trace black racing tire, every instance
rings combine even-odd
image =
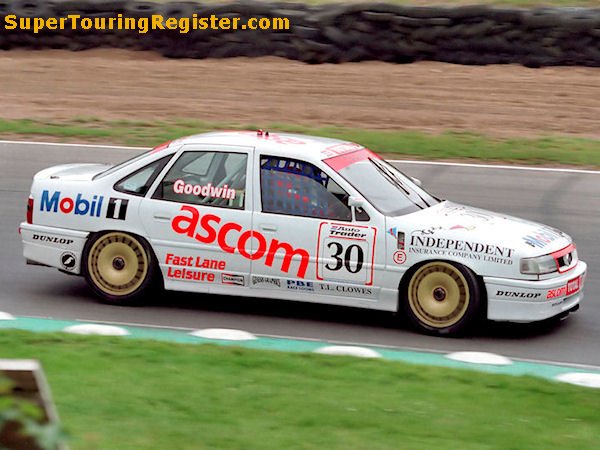
[[[39,17],[44,18],[53,17],[53,13],[47,1],[42,0],[15,0],[11,5],[11,13],[17,15],[17,17]]]
[[[137,1],[133,2],[125,2],[124,7],[124,12],[128,15],[132,17],[150,17],[154,14],[158,14],[162,13],[163,9],[162,5],[154,2],[146,1]]]
[[[477,321],[480,317],[483,303],[482,298],[482,292],[476,276],[471,270],[461,264],[445,261],[428,261],[410,272],[400,291],[400,306],[413,327],[427,334],[442,336],[457,336],[465,334]]]
[[[12,8],[13,2],[12,0],[0,0],[0,15],[4,16],[9,14],[12,12],[13,6]]]
[[[110,231],[93,235],[88,241],[84,250],[82,262],[82,272],[88,284],[101,301],[106,304],[129,306],[140,305],[150,291],[156,292],[156,288],[161,286],[161,277],[156,258],[147,241],[135,235],[118,231]]]
[[[557,8],[536,8],[538,9],[526,10],[523,14],[522,19],[525,26],[530,29],[551,28],[558,28],[564,25],[564,12],[562,12]]]

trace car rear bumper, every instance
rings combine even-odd
[[[554,278],[536,281],[518,280],[488,277],[483,277],[488,296],[488,310],[487,315],[488,319],[496,321],[525,322],[532,322],[544,320],[576,310],[583,297],[583,288],[587,267],[586,262],[581,261],[570,271]]]
[[[72,230],[37,225],[25,223],[21,223],[20,229],[23,245],[23,254],[29,264],[43,265],[53,267],[75,274],[79,274],[81,270],[81,263],[82,255],[86,240],[89,233]]]

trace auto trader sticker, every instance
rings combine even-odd
[[[373,285],[374,256],[376,235],[377,229],[373,227],[324,222],[319,226],[317,254],[317,280],[344,281],[369,285]]]

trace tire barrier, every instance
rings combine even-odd
[[[0,49],[7,50],[16,48],[81,50],[99,47],[108,47],[138,50],[152,50],[170,58],[221,58],[239,56],[254,57],[272,55],[315,64],[375,60],[400,63],[428,60],[477,65],[518,63],[530,67],[561,65],[600,66],[600,9],[568,8],[507,9],[476,5],[457,7],[402,6],[376,3],[334,4],[314,6],[297,3],[266,3],[245,1],[222,4],[204,4],[189,2],[154,3],[147,1],[119,0],[0,0]],[[4,25],[6,16],[12,14],[22,17],[66,17],[73,14],[92,18],[125,16],[139,18],[160,14],[165,17],[191,17],[194,13],[201,17],[216,16],[242,19],[242,23],[252,17],[284,17],[290,19],[290,30],[198,30],[183,34],[176,30],[150,30],[143,34],[133,30],[74,30],[67,27],[62,30],[7,30]]]

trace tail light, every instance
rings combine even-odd
[[[26,219],[28,224],[32,224],[33,222],[33,217],[34,201],[33,197],[30,196],[27,204]]]

